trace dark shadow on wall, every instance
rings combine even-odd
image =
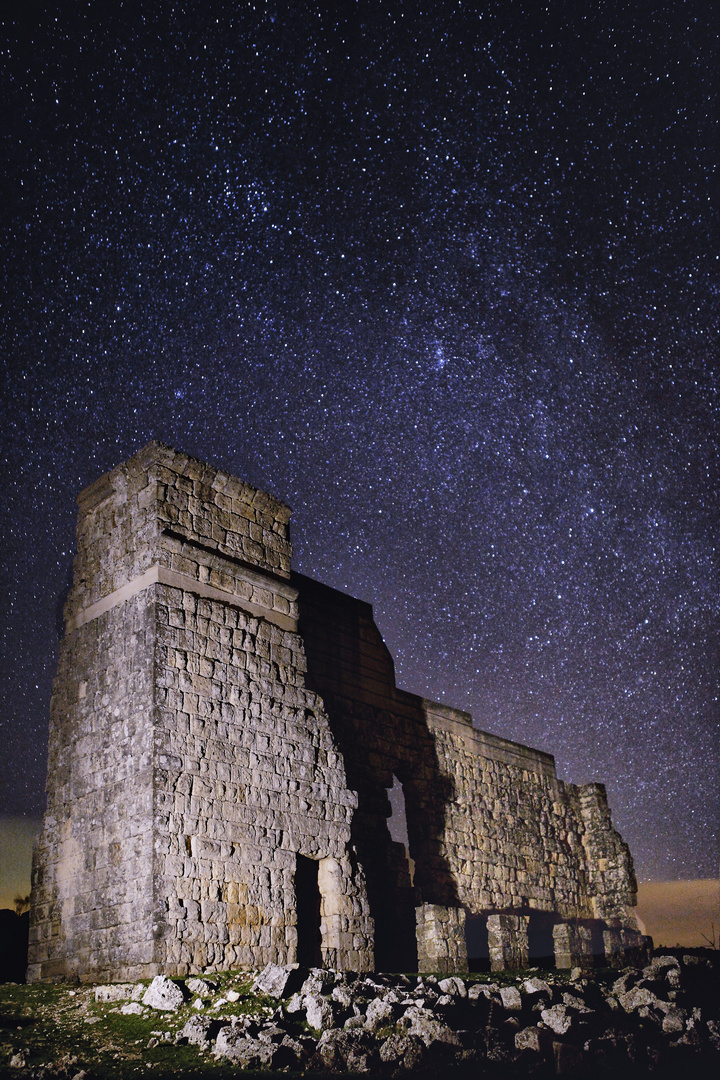
[[[441,774],[434,743],[419,697],[396,690],[393,661],[374,622],[371,606],[296,573],[292,580],[299,591],[300,631],[304,640],[308,668],[307,687],[322,696],[337,744],[344,757],[348,786],[358,792],[359,804],[353,820],[352,838],[365,873],[371,913],[375,921],[375,962],[377,970],[396,971],[418,970],[414,907],[421,903],[459,907],[455,881],[442,851],[446,805],[455,796],[451,779]],[[387,793],[395,775],[404,790],[410,856],[415,862],[414,887],[411,883],[407,859],[390,837],[387,823],[392,811]]]

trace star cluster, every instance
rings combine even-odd
[[[707,5],[425,2],[140,3],[25,5],[4,18],[0,65],[3,104],[3,521],[3,812],[37,815],[42,809],[48,701],[74,544],[75,494],[154,437],[269,489],[292,506],[296,567],[372,603],[403,687],[471,711],[480,727],[554,753],[561,777],[606,782],[614,815],[644,878],[711,877],[718,868],[718,433],[717,64]]]

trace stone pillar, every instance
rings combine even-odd
[[[463,908],[428,904],[424,904],[415,908],[418,961],[418,972],[462,973],[468,971],[467,948],[465,937],[465,912]]]
[[[359,896],[357,887],[348,874],[349,864],[345,865],[333,858],[323,858],[318,863],[318,885],[320,894],[321,944],[323,967],[339,970],[372,971],[374,966],[373,933],[373,923],[363,897]]]
[[[523,968],[528,966],[529,958],[529,950],[528,933],[529,917],[504,914],[489,915],[487,920],[489,953],[492,971]]]
[[[575,967],[588,968],[593,966],[592,937],[591,928],[573,920],[572,922],[558,923],[553,927],[553,935],[555,959],[557,969],[570,969]]]
[[[622,930],[618,927],[611,927],[603,931],[603,944],[606,964],[611,967],[622,967],[624,959],[623,937]]]
[[[619,968],[632,963],[640,965],[647,963],[652,949],[652,938],[642,936],[640,932],[628,927],[616,926],[611,926],[603,931],[603,942],[606,962],[608,966]]]

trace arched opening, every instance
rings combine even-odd
[[[465,926],[465,935],[468,959],[468,971],[473,972],[490,971],[490,962],[487,920],[485,915],[466,913]]]
[[[529,912],[528,935],[529,966],[552,970],[555,966],[555,958],[553,934],[553,926],[555,922],[555,918],[552,913],[533,910]]]
[[[297,961],[299,965],[309,967],[322,967],[321,938],[321,900],[318,879],[318,861],[297,854],[294,885],[295,890],[297,925]]]

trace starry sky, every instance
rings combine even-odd
[[[717,875],[719,802],[718,360],[718,49],[711,2],[408,2],[34,3],[6,5],[0,30],[0,228],[2,232],[0,449],[2,458],[0,813],[36,818],[42,812],[48,711],[63,599],[71,575],[77,491],[156,437],[274,493],[292,506],[295,568],[372,603],[404,688],[470,711],[479,727],[553,753],[562,779],[606,782],[614,819],[633,852],[641,879],[685,879]]]

